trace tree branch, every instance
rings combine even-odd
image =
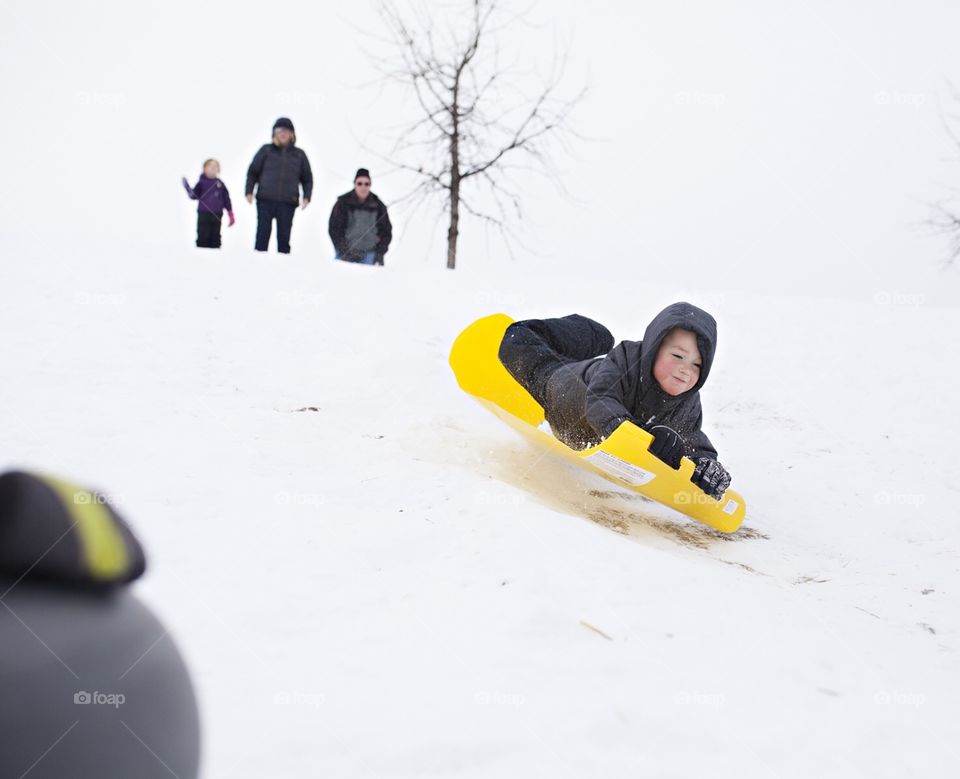
[[[552,70],[534,96],[525,95],[517,86],[530,77],[512,64],[505,68],[500,61],[499,35],[515,24],[526,23],[527,10],[509,14],[501,12],[498,0],[472,0],[461,18],[439,11],[434,4],[413,3],[413,10],[401,14],[393,0],[384,0],[380,12],[396,52],[378,65],[384,79],[411,88],[416,119],[398,128],[387,161],[394,171],[408,173],[420,180],[399,202],[420,202],[433,195],[441,196],[452,220],[448,234],[448,267],[454,267],[460,205],[466,215],[496,229],[508,245],[516,239],[511,224],[523,220],[522,189],[509,175],[524,159],[546,175],[560,179],[552,165],[548,138],[557,138],[563,151],[570,113],[583,99],[585,90],[566,101],[556,99],[568,58],[554,58]],[[490,199],[485,203],[477,203],[478,192]]]

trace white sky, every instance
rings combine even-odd
[[[949,80],[960,83],[960,5],[945,1],[914,3],[715,3],[541,2],[531,6],[530,24],[503,41],[523,65],[548,63],[555,41],[571,43],[570,91],[586,83],[591,91],[573,119],[575,128],[592,140],[577,144],[575,156],[557,158],[570,198],[535,176],[524,182],[528,240],[542,255],[536,259],[518,247],[516,262],[574,273],[619,273],[640,287],[646,273],[736,289],[785,283],[801,291],[924,291],[944,302],[956,300],[957,274],[935,270],[947,246],[917,227],[960,172],[938,118]],[[375,190],[389,203],[410,185],[403,176],[377,176],[384,166],[358,147],[378,130],[401,120],[410,106],[364,85],[375,76],[358,29],[380,30],[373,3],[315,5],[307,2],[209,4],[177,3],[5,3],[0,13],[0,94],[6,119],[0,132],[8,155],[0,230],[10,246],[61,240],[71,246],[192,241],[192,211],[178,187],[181,174],[194,180],[205,156],[219,157],[241,221],[229,240],[252,244],[254,213],[241,200],[246,165],[279,114],[291,115],[318,179],[313,206],[294,221],[293,251],[329,259],[326,220],[333,196],[348,189],[356,166],[372,168]],[[444,264],[444,222],[427,213],[408,224],[400,211],[393,216],[403,232],[389,258],[395,264]],[[479,223],[463,225],[460,264],[465,269],[494,262],[511,267],[498,240],[487,240]]]

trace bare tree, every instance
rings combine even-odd
[[[932,215],[927,222],[936,232],[948,236],[949,242],[949,250],[944,263],[948,266],[953,265],[960,257],[960,189],[954,188],[952,196],[932,203]],[[960,119],[957,115],[941,112],[941,120],[946,132],[956,149],[960,152],[960,136],[955,128],[960,124]],[[960,106],[960,91],[950,85],[953,101]]]
[[[960,210],[955,202],[945,201],[938,201],[933,204],[933,214],[929,221],[930,226],[938,233],[948,236],[949,242],[949,250],[943,263],[947,266],[952,266],[960,257]]]
[[[507,30],[526,24],[523,14],[510,16],[501,11],[496,0],[474,0],[463,5],[458,17],[459,29],[450,23],[441,28],[435,13],[421,5],[402,13],[393,2],[383,2],[380,11],[388,32],[392,55],[379,64],[385,80],[407,86],[419,118],[393,130],[395,142],[385,158],[393,167],[414,173],[420,182],[404,197],[418,205],[438,196],[449,215],[447,238],[447,268],[455,269],[462,212],[475,216],[507,237],[514,236],[510,221],[522,218],[521,197],[510,171],[535,171],[559,180],[552,166],[549,140],[564,144],[564,136],[573,133],[566,124],[570,111],[583,97],[584,91],[566,100],[557,96],[567,57],[554,56],[550,75],[541,79],[535,95],[525,94],[519,83],[525,78],[516,67],[503,66],[499,42]]]

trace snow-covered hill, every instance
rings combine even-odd
[[[6,464],[50,470],[99,486],[117,502],[146,542],[153,566],[137,590],[157,609],[184,650],[199,688],[206,732],[205,776],[766,776],[933,776],[956,764],[958,673],[956,478],[948,454],[958,424],[944,410],[957,311],[931,306],[686,289],[684,296],[716,313],[721,331],[716,369],[704,391],[706,427],[750,506],[744,530],[728,539],[536,451],[458,390],[446,363],[449,344],[463,324],[494,310],[537,316],[582,311],[610,323],[617,337],[638,337],[650,315],[682,293],[678,287],[645,284],[642,293],[608,281],[579,289],[573,278],[353,267],[302,256],[258,256],[236,245],[221,252],[142,252],[132,261],[107,254],[4,267],[5,378],[0,393],[7,433]]]

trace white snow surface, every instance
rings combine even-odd
[[[960,776],[960,708],[957,438],[958,273],[937,267],[944,246],[914,229],[953,174],[935,97],[956,70],[957,5],[940,1],[880,10],[813,2],[802,7],[605,4],[536,5],[574,45],[570,72],[593,83],[577,127],[590,137],[562,167],[572,200],[532,177],[524,191],[539,257],[520,249],[514,262],[473,223],[465,222],[460,269],[443,269],[443,220],[393,209],[398,237],[383,269],[332,263],[325,233],[327,210],[361,163],[374,168],[374,189],[390,203],[410,181],[380,173],[358,145],[369,129],[399,121],[397,100],[356,88],[371,77],[353,27],[374,18],[369,4],[333,11],[324,4],[206,6],[110,4],[6,4],[0,15],[5,180],[0,181],[0,427],[4,432],[0,467],[44,470],[101,489],[129,520],[149,551],[149,570],[134,591],[158,613],[188,662],[203,710],[203,777],[891,777]],[[749,506],[744,528],[729,539],[531,447],[457,387],[446,360],[453,338],[476,317],[502,310],[518,318],[584,313],[607,324],[617,338],[639,339],[653,314],[677,299],[701,305],[719,320],[719,353],[702,396],[706,429]],[[313,205],[295,217],[292,256],[252,252],[254,211],[241,200],[246,163],[282,113],[292,117],[318,177]],[[218,156],[239,217],[218,253],[192,248],[194,211],[178,182]]]
[[[185,248],[176,253],[141,251],[133,264],[106,252],[5,268],[5,376],[0,395],[5,414],[8,465],[52,471],[103,489],[129,518],[150,551],[150,572],[135,589],[158,612],[189,661],[202,705],[206,776],[795,776],[932,776],[957,763],[957,479],[945,449],[957,430],[930,371],[951,375],[944,362],[958,320],[955,309],[687,290],[683,296],[715,312],[721,329],[717,362],[703,394],[707,429],[750,506],[744,530],[728,539],[531,447],[457,388],[446,361],[451,340],[472,318],[497,310],[548,315],[577,310],[611,322],[618,336],[639,337],[645,319],[681,290],[644,283],[642,305],[628,285],[515,275],[509,280],[480,273],[363,268],[300,255],[259,255],[237,246],[218,253]]]

